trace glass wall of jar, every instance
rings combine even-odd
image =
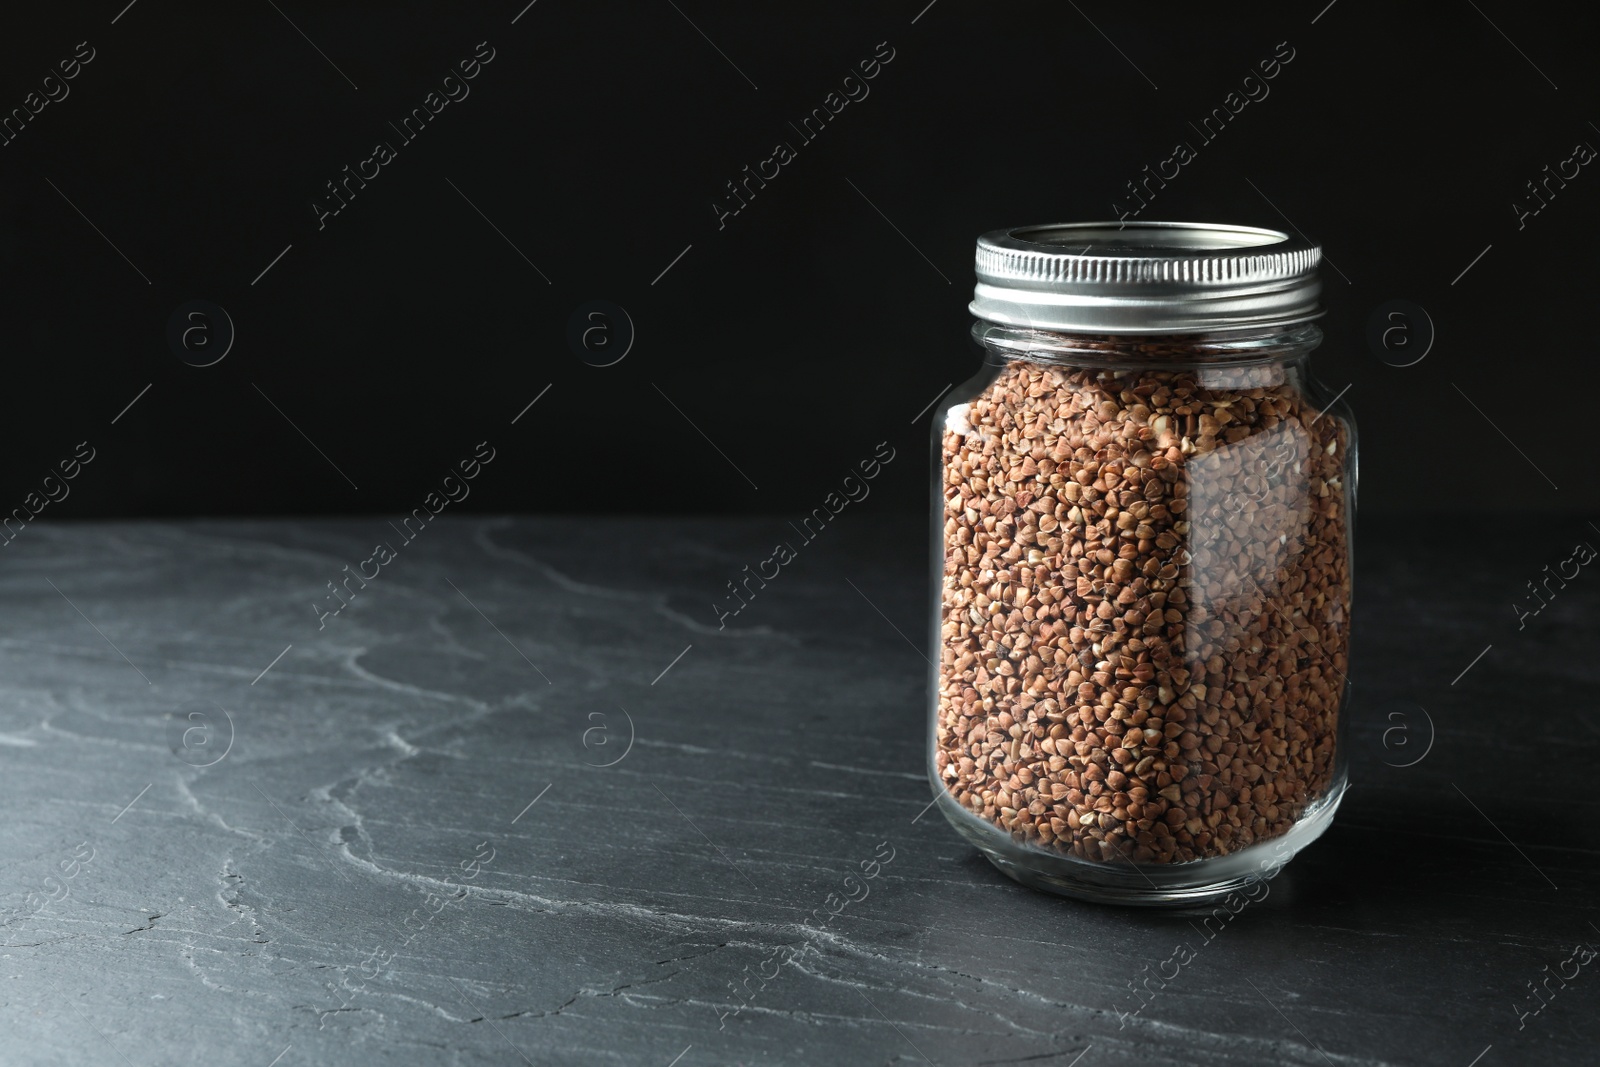
[[[985,357],[981,373],[944,399],[936,412],[930,772],[945,817],[1005,873],[1023,883],[1080,898],[1135,904],[1204,903],[1270,875],[1327,828],[1346,784],[1341,744],[1348,695],[1352,525],[1356,471],[1354,422],[1308,374],[1308,356],[1320,341],[1316,247],[1271,230],[1147,222],[1034,227],[989,233],[979,243],[974,335]]]

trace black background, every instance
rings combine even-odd
[[[494,5],[245,3],[229,6],[115,0],[11,17],[0,45],[0,113],[15,107],[85,40],[96,57],[0,154],[0,290],[11,353],[0,510],[10,510],[85,439],[98,455],[48,516],[407,512],[483,439],[501,455],[457,511],[803,513],[885,439],[908,457],[875,483],[871,509],[924,507],[928,402],[977,368],[966,338],[973,238],[1000,225],[1109,217],[1126,184],[1186,140],[1200,151],[1141,216],[1297,226],[1326,245],[1326,340],[1313,365],[1330,392],[1347,386],[1363,434],[1362,511],[1373,514],[1455,513],[1498,525],[1532,513],[1593,510],[1593,233],[1599,180],[1586,169],[1520,230],[1513,206],[1528,180],[1599,139],[1588,42],[1569,7],[1460,3],[1409,11],[1357,0],[1229,7],[936,3],[769,6],[512,0]],[[1399,297],[1427,308],[1438,338],[1422,363],[1389,367],[1362,340],[1372,310]],[[229,356],[210,368],[185,365],[166,344],[168,316],[191,298],[224,306],[238,331]],[[597,298],[626,308],[638,337],[620,364],[587,366],[566,341],[574,310]],[[411,145],[390,129],[484,40],[496,57]],[[790,130],[883,42],[895,57],[810,145]],[[1295,57],[1210,145],[1190,129],[1283,43]],[[313,201],[382,139],[399,155],[319,232]],[[799,157],[720,230],[712,203],[783,139]]]

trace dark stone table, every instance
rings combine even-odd
[[[408,543],[386,520],[31,526],[0,555],[8,621],[0,646],[1,986],[4,1064],[628,1064],[940,1064],[1161,1065],[1594,1064],[1600,1057],[1600,908],[1596,611],[1600,576],[1585,568],[1519,623],[1513,602],[1598,530],[1581,520],[1549,520],[1512,538],[1509,513],[1482,522],[1363,528],[1359,542],[1351,791],[1332,830],[1235,915],[1129,910],[1067,902],[1010,883],[927,808],[922,523],[849,514],[805,544],[784,521],[438,520]],[[782,539],[799,553],[720,630],[714,604]]]

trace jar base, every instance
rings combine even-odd
[[[1230,854],[1179,864],[1096,863],[1018,843],[1009,834],[964,809],[941,783],[935,782],[936,803],[951,825],[1005,875],[1028,887],[1088,902],[1137,906],[1184,907],[1208,904],[1246,887],[1283,864],[1322,835],[1330,825],[1348,784],[1342,772],[1320,799],[1309,805],[1289,832]]]

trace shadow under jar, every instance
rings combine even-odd
[[[1354,422],[1308,376],[1308,354],[1321,342],[1317,246],[1276,231],[1232,226],[1147,222],[1024,227],[987,234],[978,242],[973,334],[984,354],[984,370],[944,399],[935,413],[934,600],[930,772],[944,816],[1006,874],[1025,884],[1083,899],[1130,904],[1202,904],[1269,875],[1327,829],[1346,784],[1340,740],[1348,691],[1352,519],[1356,474]]]

